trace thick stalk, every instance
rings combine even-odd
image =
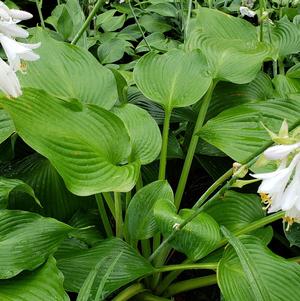
[[[145,240],[141,240],[142,254],[145,258],[148,258],[151,254],[151,247],[150,240],[148,239],[143,239]]]
[[[260,28],[260,32],[259,41],[262,42],[263,42],[264,38],[263,36],[264,20],[264,16],[263,16],[265,9],[265,4],[264,0],[259,0],[259,14],[260,14],[259,18]]]
[[[217,279],[216,274],[212,275],[196,278],[191,279],[183,281],[177,282],[170,286],[166,292],[165,296],[168,297],[184,292],[192,290],[203,287],[209,286],[217,283]]]
[[[216,270],[217,268],[218,263],[196,263],[194,264],[182,264],[170,265],[159,267],[156,268],[156,271],[162,273],[162,272],[166,272],[182,270],[195,270],[199,269]]]
[[[35,0],[36,4],[40,20],[42,28],[45,29],[45,27],[46,29],[44,20],[43,16],[42,11],[43,0],[36,0],[36,2]]]
[[[115,206],[115,210],[116,218],[115,216],[116,228],[116,236],[120,238],[124,237],[123,236],[123,222],[122,209],[122,205],[121,196],[120,192],[114,192]]]
[[[194,155],[198,142],[199,138],[198,133],[203,125],[205,118],[211,100],[212,94],[216,83],[214,80],[206,93],[206,94],[203,100],[198,116],[196,123],[189,146],[180,178],[175,196],[175,204],[177,208],[179,208],[185,188],[190,169]]]
[[[133,300],[142,301],[170,301],[170,299],[168,299],[154,295],[148,292],[145,292],[140,294]]]
[[[187,38],[188,33],[190,20],[191,16],[192,6],[192,0],[189,0],[188,5],[188,10],[187,17],[185,25],[184,39],[185,43]]]
[[[126,301],[140,293],[146,291],[146,290],[142,284],[141,283],[137,283],[130,286],[117,295],[112,301]]]
[[[165,113],[163,129],[162,140],[162,147],[160,157],[159,176],[159,180],[164,180],[165,178],[167,161],[167,157],[168,141],[169,132],[171,113],[171,109],[165,109]]]
[[[115,220],[116,217],[115,210],[115,205],[114,201],[109,192],[106,192],[102,193],[103,196]]]
[[[98,208],[102,223],[103,223],[104,228],[108,238],[113,236],[113,232],[109,221],[105,207],[103,201],[103,199],[100,194],[96,194],[95,196]]]
[[[79,41],[81,37],[87,29],[91,22],[94,17],[98,11],[100,7],[104,4],[105,0],[98,0],[91,12],[82,26],[78,32],[75,36],[71,43],[75,45]]]

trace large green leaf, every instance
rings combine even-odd
[[[155,160],[159,155],[161,147],[162,140],[160,131],[158,125],[148,112],[141,108],[135,105],[131,104],[126,104],[121,106],[113,108],[112,112],[118,116],[124,123],[128,130],[132,145],[132,153],[131,158],[134,160],[139,160],[143,164],[148,164]]]
[[[231,231],[241,229],[246,226],[250,223],[260,219],[265,216],[265,212],[262,208],[261,200],[257,195],[251,194],[240,193],[233,191],[227,191],[224,196],[207,203],[202,207],[204,212],[205,212],[214,218],[219,224],[224,226]]]
[[[167,110],[169,110],[175,107],[182,107],[190,105],[198,101],[206,92],[211,82],[211,78],[207,72],[207,65],[205,57],[199,51],[185,52],[181,50],[172,50],[162,55],[152,52],[148,53],[139,60],[134,69],[134,79],[138,87],[146,97],[161,105]]]
[[[11,279],[3,280],[0,281],[0,299],[4,301],[47,301],[51,300],[62,301],[66,301],[70,300],[63,287],[63,277],[62,273],[58,270],[56,266],[56,262],[54,258],[50,257],[46,263],[42,266],[35,270],[30,272],[25,272]]]
[[[27,144],[49,159],[64,180],[69,190],[75,194],[84,196],[106,191],[130,191],[135,184],[139,168],[139,162],[126,164],[131,152],[130,138],[122,121],[112,113],[94,105],[82,105],[78,102],[69,102],[61,100],[42,91],[33,89],[24,89],[24,95],[16,101],[2,99],[2,104],[10,114],[15,124],[17,132]]]
[[[8,138],[15,130],[13,123],[8,114],[4,110],[0,109],[0,144]]]
[[[154,215],[153,210],[155,203],[161,199],[168,199],[172,202],[174,197],[172,189],[167,181],[157,181],[152,183],[145,186],[135,194],[131,201],[126,214],[126,226],[131,239],[135,240],[142,239],[147,239],[153,236],[158,230]]]
[[[35,51],[42,57],[37,61],[28,63],[27,71],[25,75],[20,74],[19,76],[23,87],[31,87],[44,90],[50,94],[61,97],[78,99],[83,102],[96,104],[109,110],[114,104],[117,98],[117,92],[114,77],[111,71],[102,66],[88,51],[73,45],[57,41],[51,38],[47,32],[39,28],[36,29],[33,41],[39,41],[43,44]]]
[[[29,185],[18,179],[10,179],[2,177],[0,177],[0,209],[8,208],[7,207],[10,193],[13,191],[20,191],[26,193],[32,197],[35,202],[39,205],[40,205],[40,203],[38,199],[35,195],[34,190]]]
[[[261,122],[274,132],[278,132],[283,120],[286,119],[290,127],[294,127],[300,123],[300,100],[270,100],[263,102],[250,104],[246,104],[226,110],[214,118],[208,121],[200,131],[200,137],[209,143],[215,146],[235,160],[241,162],[245,162],[251,155],[270,143],[270,137]]]
[[[89,207],[96,202],[93,197],[80,197],[73,194],[67,189],[61,177],[56,170],[51,164],[49,160],[37,154],[33,154],[21,160],[8,165],[8,167],[1,167],[1,175],[20,179],[32,187],[38,199],[40,200],[42,207],[39,206],[22,193],[13,193],[10,198],[9,208],[26,210],[38,212],[43,215],[54,217],[60,220],[66,220],[70,218],[77,209]]]
[[[233,17],[214,9],[200,8],[197,12],[197,17],[192,21],[191,32],[188,38],[187,45],[187,49],[200,49],[206,57],[209,64],[212,77],[221,80],[229,81],[239,84],[247,83],[253,80],[259,71],[264,60],[273,56],[273,49],[269,44],[258,42],[256,28],[248,22],[239,18]]]
[[[104,298],[121,287],[141,277],[153,272],[153,268],[146,259],[141,256],[132,248],[123,241],[115,238],[111,238],[103,241],[95,247],[86,250],[78,251],[74,254],[67,253],[65,257],[61,257],[57,259],[59,269],[63,272],[65,279],[64,285],[67,291],[75,292],[79,292],[79,291],[88,275],[101,259],[106,257],[106,259],[98,272],[92,287],[90,300],[94,300],[95,294],[102,279],[105,275],[108,269],[117,256],[122,253],[117,263],[109,275],[104,287]]]
[[[296,263],[290,262],[271,252],[258,238],[247,235],[240,237],[240,241],[246,250],[251,261],[255,279],[260,279],[260,284],[268,293],[272,299],[267,299],[267,296],[263,294],[264,300],[270,300],[274,301],[285,300],[296,300],[299,298],[300,280],[300,266]],[[225,249],[224,255],[218,266],[218,283],[222,293],[226,300],[235,301],[252,301],[257,299],[255,298],[244,269],[236,252],[233,247],[230,246]]]
[[[0,279],[5,279],[10,278],[18,274],[24,270],[32,270],[36,268],[46,260],[48,256],[55,252],[59,244],[73,228],[54,219],[50,218],[45,218],[39,215],[33,213],[22,211],[8,210],[0,210],[0,234],[1,238],[0,243]]]
[[[201,259],[212,251],[221,238],[220,229],[216,221],[209,215],[205,212],[201,213],[176,234],[173,240],[170,241],[170,245],[177,250],[186,254],[188,258],[194,261]],[[188,209],[182,209],[177,216],[176,212],[177,210],[175,205],[170,201],[166,199],[162,199],[157,201],[154,207],[154,214],[156,218],[156,221],[160,230],[165,237],[169,236],[176,226],[177,224],[181,224],[184,220],[194,213],[194,210]]]

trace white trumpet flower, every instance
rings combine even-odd
[[[286,158],[290,153],[294,151],[298,148],[300,148],[300,142],[297,143],[288,145],[279,145],[273,146],[269,148],[264,152],[264,156],[269,160],[280,160]]]
[[[247,16],[251,18],[252,18],[257,14],[255,13],[257,12],[253,11],[247,7],[245,6],[240,6],[240,12],[242,16]]]
[[[19,81],[15,73],[10,66],[6,63],[0,58],[0,90],[2,90],[6,95],[6,96],[10,97],[10,96],[15,98],[21,95],[22,95],[22,93]]]
[[[32,44],[27,44],[18,42],[10,38],[0,34],[0,42],[7,56],[9,62],[14,71],[22,70],[21,69],[21,59],[28,61],[34,61],[39,59],[40,57],[39,55],[33,52],[33,49],[40,47],[40,43]]]

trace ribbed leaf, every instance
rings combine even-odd
[[[291,247],[294,246],[300,247],[300,224],[298,223],[294,223],[288,230],[284,229],[285,235],[289,242]]]
[[[1,177],[0,178],[0,209],[2,209],[7,208],[9,196],[12,191],[20,191],[30,195],[39,206],[41,205],[39,201],[36,197],[33,188],[28,185],[22,181],[17,179],[9,179]]]
[[[93,197],[80,197],[73,194],[67,189],[61,177],[56,170],[51,164],[49,160],[37,154],[33,154],[19,161],[9,164],[8,168],[2,167],[1,174],[7,177],[17,178],[22,180],[33,188],[37,197],[41,201],[42,207],[38,206],[32,201],[22,194],[13,194],[10,198],[10,208],[19,209],[38,212],[43,215],[54,217],[60,220],[68,220],[78,208],[86,208],[96,203]]]
[[[200,131],[200,137],[209,143],[215,146],[221,150],[236,161],[243,162],[247,160],[251,155],[270,142],[270,138],[267,132],[261,122],[274,132],[278,132],[283,120],[286,119],[290,127],[300,124],[300,100],[270,100],[256,104],[247,104],[239,106],[226,110],[214,118],[208,121],[204,127]]]
[[[138,87],[145,96],[169,110],[175,107],[184,107],[192,104],[198,101],[206,92],[211,82],[211,78],[207,72],[207,65],[205,57],[199,52],[195,51],[188,53],[181,50],[172,50],[162,55],[152,52],[148,53],[139,60],[134,69],[134,79]]]
[[[65,276],[65,280],[64,284],[67,291],[78,292],[82,286],[86,278],[90,272],[101,259],[107,257],[102,267],[96,277],[91,290],[91,297],[88,299],[93,301],[100,283],[106,272],[109,267],[118,255],[122,252],[122,254],[119,259],[113,270],[110,274],[105,284],[103,292],[105,298],[110,294],[119,288],[141,277],[153,272],[153,268],[146,259],[142,257],[132,248],[123,241],[115,238],[111,238],[103,241],[98,245],[87,250],[78,251],[72,255],[68,252],[65,257],[60,257],[58,260],[58,266]]]
[[[42,43],[40,48],[35,51],[42,57],[37,61],[28,63],[27,71],[25,75],[19,74],[23,87],[31,87],[44,90],[50,94],[60,97],[79,99],[81,102],[96,104],[109,110],[114,104],[117,98],[117,91],[114,77],[111,71],[102,66],[89,52],[76,46],[54,40],[49,35],[46,31],[39,28],[36,29],[33,41]]]
[[[209,215],[203,212],[201,213],[176,234],[175,238],[170,241],[170,245],[179,251],[187,255],[189,259],[195,261],[204,257],[212,251],[221,238],[220,229],[216,221]],[[176,224],[180,224],[195,211],[188,209],[182,209],[177,216],[176,212],[177,210],[173,203],[166,199],[162,199],[155,203],[154,214],[156,218],[156,221],[163,235],[167,237],[173,230]]]
[[[135,240],[142,239],[147,239],[153,236],[158,230],[154,215],[153,210],[155,203],[161,199],[167,199],[173,202],[173,198],[174,198],[172,189],[167,181],[157,181],[152,183],[145,186],[135,194],[131,201],[126,214],[126,226],[131,239]]]
[[[11,279],[5,280],[0,280],[0,299],[4,301],[47,301],[51,300],[62,301],[66,301],[70,300],[63,287],[63,276],[61,272],[57,269],[55,259],[51,256],[46,263],[42,266],[35,270],[31,272],[25,272]]]
[[[260,199],[257,195],[251,194],[240,193],[233,191],[227,191],[224,196],[220,199],[216,199],[211,202],[206,203],[203,207],[203,211],[210,215],[217,221],[219,225],[225,226],[228,230],[233,231],[241,229],[253,221],[261,219],[265,216],[265,212],[262,208],[262,205]]]
[[[78,102],[66,102],[35,89],[24,89],[24,94],[17,101],[1,100],[2,104],[10,114],[15,124],[18,133],[27,144],[49,159],[52,164],[64,180],[69,190],[75,194],[83,196],[105,191],[128,191],[134,186],[140,163],[125,164],[131,153],[130,139],[123,123],[118,117],[106,110],[94,105],[82,105]]]
[[[5,210],[0,210],[0,234],[1,238],[0,243],[0,279],[5,279],[10,278],[18,274],[24,270],[32,270],[36,268],[46,260],[48,256],[55,252],[59,244],[73,228],[54,219],[41,217],[40,215],[23,211]]]
[[[14,131],[15,130],[14,125],[9,116],[4,110],[0,109],[0,143],[1,143],[7,139]]]
[[[249,256],[256,279],[260,279],[260,285],[263,286],[270,296],[272,301],[287,300],[297,300],[299,295],[300,283],[300,266],[296,263],[290,262],[271,252],[258,238],[246,235],[239,238]],[[224,255],[218,266],[218,284],[226,300],[235,301],[250,301],[257,300],[254,295],[239,258],[233,247],[227,247],[225,250]],[[265,299],[268,296],[264,295]]]
[[[161,134],[158,125],[148,112],[143,109],[136,106],[132,104],[127,104],[122,106],[113,108],[112,112],[120,118],[124,123],[129,133],[130,139],[131,137],[132,151],[131,158],[134,160],[139,160],[143,164],[148,164],[155,160],[159,155],[161,147]]]
[[[212,77],[221,80],[229,81],[239,84],[247,83],[253,80],[259,71],[264,60],[273,56],[273,48],[268,44],[257,41],[256,28],[248,22],[239,18],[233,17],[214,9],[201,8],[197,12],[197,18],[192,23],[192,29],[187,42],[187,49],[200,49],[207,58],[210,68]]]

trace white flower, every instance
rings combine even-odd
[[[0,58],[0,90],[2,90],[6,95],[7,96],[17,97],[21,95],[22,95],[22,93],[19,81],[15,73],[10,66],[6,63]]]
[[[267,206],[268,212],[275,212],[282,209],[284,200],[283,196],[288,183],[293,173],[296,166],[300,160],[300,154],[297,154],[289,165],[290,166],[286,167],[286,158],[282,161],[279,167],[276,171],[268,173],[254,174],[250,175],[253,177],[262,180],[262,182],[258,189],[258,192],[261,196],[262,200]]]
[[[34,61],[39,59],[39,55],[33,52],[33,49],[40,47],[40,43],[34,44],[27,44],[18,42],[2,34],[0,34],[0,42],[7,56],[9,62],[14,71],[22,70],[21,69],[21,59],[28,61]]]
[[[264,156],[269,160],[280,160],[286,158],[289,154],[295,150],[300,147],[300,142],[297,143],[288,145],[279,145],[273,146],[269,148],[264,152]]]
[[[14,23],[15,22],[9,21],[0,21],[0,31],[1,33],[10,37],[19,38],[27,38],[29,35],[29,33],[25,30]]]
[[[247,16],[251,18],[255,16],[257,14],[255,13],[257,12],[253,11],[247,7],[245,6],[240,6],[240,12],[242,16]]]
[[[25,11],[13,9],[10,9],[9,14],[12,19],[17,23],[21,21],[30,19],[34,16],[30,13]]]

